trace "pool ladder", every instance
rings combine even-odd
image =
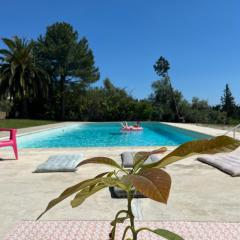
[[[240,128],[240,124],[239,124],[234,127],[228,130],[224,135],[228,135],[229,133],[233,132],[233,138],[236,139],[236,130]]]

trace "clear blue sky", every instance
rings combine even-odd
[[[101,76],[100,84],[105,77],[109,77],[115,85],[126,88],[134,96],[138,98],[147,97],[151,91],[151,83],[157,79],[152,66],[157,59],[162,55],[170,61],[171,65],[170,74],[174,87],[180,90],[188,100],[195,96],[206,99],[212,104],[218,103],[225,84],[229,83],[236,100],[240,104],[240,2],[236,0],[141,0],[31,0],[0,0],[1,11],[0,18],[0,37],[11,37],[15,35],[23,37],[36,39],[40,34],[45,34],[46,26],[58,21],[66,21],[73,25],[81,36],[86,36],[95,55],[96,65],[100,68]],[[1,42],[0,47],[4,47]]]

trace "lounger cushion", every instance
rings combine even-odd
[[[127,151],[129,152],[124,152],[121,154],[122,164],[123,167],[128,168],[133,166],[133,160],[136,153],[137,152],[131,151]],[[163,156],[158,154],[154,154],[150,156],[145,162],[145,164],[147,164],[159,161],[162,157]]]
[[[206,163],[215,167],[225,172],[234,177],[236,176],[240,176],[240,153],[235,151],[234,152],[226,153],[220,153],[212,155],[203,155],[197,158],[200,161],[204,163]]]
[[[73,172],[77,170],[77,167],[82,160],[83,159],[83,155],[81,154],[68,154],[64,155],[54,155],[49,157],[48,160],[38,166],[36,170],[34,171],[35,173],[52,172]]]

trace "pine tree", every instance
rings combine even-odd
[[[178,108],[174,93],[174,90],[171,83],[171,80],[168,74],[168,70],[170,69],[170,65],[168,61],[163,57],[161,56],[153,66],[155,71],[158,76],[161,76],[163,81],[167,81],[165,82],[168,83],[170,91],[171,91],[172,101],[175,111],[176,116],[176,120],[178,121],[183,120],[183,119],[184,118],[180,117]]]
[[[226,112],[227,113],[227,117],[233,117],[235,113],[236,109],[236,106],[234,98],[228,84],[227,83],[224,90],[224,94],[221,98],[221,110]]]
[[[63,22],[58,22],[48,27],[45,36],[40,36],[37,43],[36,51],[41,57],[47,65],[48,70],[53,79],[58,83],[59,83],[61,103],[60,106],[60,117],[63,121],[65,117],[65,95],[66,89],[69,85],[73,84],[77,84],[83,88],[87,87],[98,80],[100,76],[99,69],[95,65],[94,56],[92,51],[89,47],[87,39],[83,38],[79,40],[78,36],[78,32],[74,30],[70,24]]]

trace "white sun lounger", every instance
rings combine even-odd
[[[240,176],[240,153],[239,149],[229,153],[219,153],[212,155],[203,155],[197,158],[197,160],[210,165],[219,169],[224,172],[225,172],[234,177],[239,176]]]

